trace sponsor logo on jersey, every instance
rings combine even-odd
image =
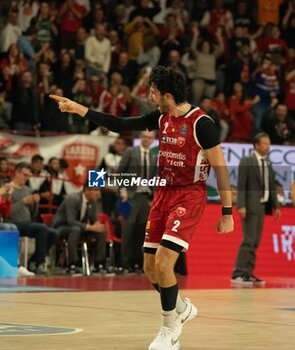
[[[183,125],[182,125],[180,129],[180,133],[181,135],[185,135],[187,132],[187,125],[185,124]]]
[[[177,144],[179,147],[183,147],[185,143],[185,138],[183,137],[178,137],[177,140]]]
[[[186,208],[182,207],[178,207],[176,210],[177,215],[180,217],[184,216],[186,212]]]

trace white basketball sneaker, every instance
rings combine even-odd
[[[176,330],[179,337],[181,333],[183,325],[187,322],[193,319],[197,316],[198,311],[196,307],[189,301],[191,300],[187,298],[183,301],[186,303],[186,307],[184,311],[178,315],[175,322],[176,322]]]
[[[151,344],[150,344],[148,349],[151,350],[179,350],[180,348],[179,338],[178,335],[174,329],[169,328],[165,326],[161,326],[160,330],[158,334]]]

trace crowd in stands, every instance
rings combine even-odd
[[[149,71],[159,64],[180,68],[187,77],[189,98],[192,103],[205,106],[220,128],[222,141],[235,142],[250,142],[254,134],[263,129],[270,134],[272,143],[281,144],[294,144],[295,139],[295,0],[214,0],[210,1],[174,0],[66,0],[62,1],[44,0],[26,0],[14,1],[2,0],[1,4],[0,31],[0,128],[27,131],[37,130],[68,133],[89,133],[97,127],[74,115],[61,116],[54,102],[47,97],[51,93],[68,97],[91,108],[120,116],[133,116],[148,112],[155,107],[146,102]]]

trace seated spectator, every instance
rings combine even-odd
[[[12,104],[6,100],[6,92],[4,88],[2,87],[0,87],[0,129],[4,129],[8,130],[10,129],[11,115],[12,108]]]
[[[109,84],[112,85],[117,85],[120,89],[120,90],[123,95],[125,99],[127,104],[127,108],[126,113],[128,113],[130,105],[132,101],[131,92],[129,87],[123,83],[123,78],[120,72],[114,71],[110,76]]]
[[[72,96],[72,89],[74,82],[74,61],[70,54],[67,50],[62,50],[60,56],[59,60],[54,64],[53,69],[54,82],[63,90],[65,96]]]
[[[267,113],[263,122],[263,130],[268,133],[272,144],[287,145],[294,144],[295,140],[295,123],[288,115],[288,110],[286,105],[282,104],[278,104],[275,108],[271,108],[271,110]]]
[[[18,229],[16,225],[12,223],[6,222],[2,222],[10,216],[11,210],[11,194],[13,190],[11,184],[4,184],[6,185],[0,187],[0,220],[1,218],[0,226],[0,230],[11,231],[18,231]],[[23,266],[19,264],[18,265],[18,277],[30,277],[35,275],[36,274],[30,271],[29,271]]]
[[[31,175],[30,164],[22,162],[16,164],[13,178],[10,184],[13,188],[11,199],[12,204],[10,217],[5,220],[14,224],[15,224],[20,232],[20,236],[25,236],[36,239],[36,249],[34,254],[31,258],[30,261],[35,263],[36,267],[35,274],[47,274],[44,264],[46,256],[51,246],[55,244],[58,236],[58,232],[52,228],[48,228],[45,224],[35,222],[36,215],[38,211],[38,204],[40,200],[39,194],[35,193],[27,186],[25,184]]]
[[[11,181],[12,174],[9,168],[9,163],[6,157],[0,157],[0,186],[2,186],[7,183]]]
[[[61,171],[60,159],[56,157],[49,158],[48,164],[44,168],[47,175],[47,179],[43,183],[40,188],[40,193],[45,193],[49,192],[50,194],[45,204],[52,205],[56,208],[61,204],[63,200],[66,193],[64,182],[64,177]]]
[[[28,182],[28,186],[34,191],[38,191],[39,193],[40,187],[45,180],[47,174],[44,169],[44,158],[39,154],[35,154],[31,159],[31,169],[32,175],[29,179]]]
[[[83,191],[69,195],[66,197],[60,206],[54,218],[53,227],[57,229],[61,236],[65,235],[67,236],[69,251],[69,274],[81,273],[80,262],[78,252],[78,245],[80,238],[92,238],[96,240],[95,254],[94,261],[94,266],[97,272],[102,272],[105,266],[106,252],[106,245],[105,226],[97,221],[97,214],[102,212],[100,207],[99,209],[97,200],[99,199],[100,193],[96,187],[92,189],[85,187]]]
[[[229,98],[229,107],[231,123],[231,132],[228,141],[233,142],[251,142],[253,135],[253,119],[252,115],[251,110],[255,104],[259,102],[259,97],[257,96],[251,100],[247,100],[245,97],[242,84],[238,82],[234,84],[234,91],[233,95]]]

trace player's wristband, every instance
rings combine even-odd
[[[232,215],[232,207],[222,207],[222,215]]]

